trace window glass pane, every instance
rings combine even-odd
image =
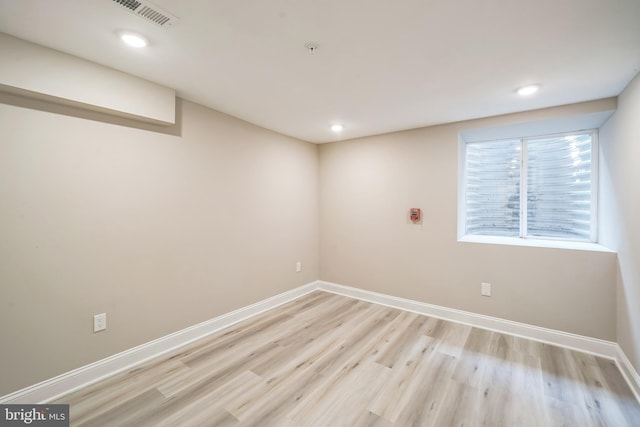
[[[590,240],[591,204],[591,134],[576,134],[562,136],[539,138],[527,140],[527,191],[527,232],[528,236],[551,237],[569,239]]]
[[[466,233],[473,235],[507,236],[516,237],[520,235],[520,166],[521,144],[520,140],[505,140],[500,141],[468,143],[466,149]]]

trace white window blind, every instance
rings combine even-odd
[[[594,132],[581,132],[577,133],[495,141],[466,143],[465,166],[465,230],[467,235],[475,235],[540,238],[589,241],[595,240],[593,210],[595,205],[594,168]]]
[[[520,200],[521,140],[507,140],[483,143],[471,143],[467,145],[466,158],[466,234],[518,237],[520,233]]]

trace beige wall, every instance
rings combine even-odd
[[[601,165],[604,190],[601,200],[603,219],[602,229],[605,243],[617,250],[619,259],[617,297],[617,341],[638,372],[640,369],[640,168],[638,162],[640,158],[640,74],[628,86],[619,97],[619,109],[615,114],[601,129],[600,135],[601,151]]]
[[[324,145],[320,146],[320,279],[397,296],[608,340],[616,339],[615,310],[616,257],[614,253],[457,242],[458,134],[463,129],[503,126],[611,109],[611,100],[607,100],[473,121],[432,127]],[[412,207],[423,208],[424,224],[420,228],[407,223],[407,211]],[[493,297],[480,297],[480,282],[490,282],[493,286]]]
[[[166,128],[144,125],[8,95],[0,95],[0,293],[0,396],[7,393],[317,279],[318,275],[318,146],[286,137],[186,101],[178,101],[178,125]],[[92,315],[103,312],[108,314],[108,330],[92,334]],[[295,261],[303,262],[303,273],[295,273]]]

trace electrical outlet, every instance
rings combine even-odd
[[[101,331],[106,329],[107,326],[106,321],[107,323],[106,313],[104,313],[100,314],[94,315],[94,333]]]
[[[490,297],[491,295],[491,284],[489,283],[483,283],[485,282],[481,283],[481,295],[484,296]]]
[[[302,264],[299,260],[297,263],[296,261],[296,272],[298,273],[302,271]]]

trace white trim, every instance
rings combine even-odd
[[[466,233],[466,186],[467,178],[466,157],[467,145],[461,134],[459,134],[458,151],[458,191],[457,234],[458,239],[462,238]]]
[[[610,359],[616,359],[617,353],[616,348],[617,344],[613,342],[545,328],[498,318],[411,300],[345,286],[329,282],[319,281],[319,289],[329,292],[408,311],[459,323],[534,340],[583,352]]]
[[[616,359],[616,363],[620,371],[630,387],[636,398],[640,403],[640,376],[631,363],[624,352],[618,344],[616,344],[617,355]]]
[[[314,281],[291,290],[192,326],[103,359],[1,397],[0,404],[31,403],[43,403],[53,400],[57,397],[138,365],[158,356],[195,341],[222,329],[312,292],[318,288],[318,283]]]
[[[493,236],[466,235],[458,239],[458,242],[465,243],[497,244],[502,245],[521,246],[534,247],[589,251],[598,252],[615,253],[615,251],[598,243],[563,240],[541,239],[536,239],[513,237]]]

